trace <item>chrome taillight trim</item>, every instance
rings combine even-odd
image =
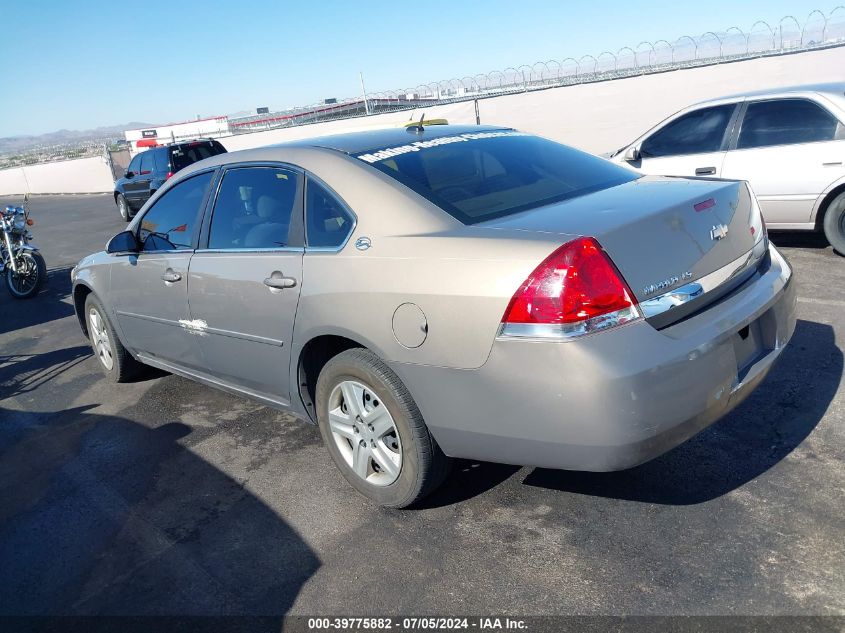
[[[642,314],[637,306],[633,305],[627,308],[574,323],[555,324],[535,323],[500,323],[497,339],[546,340],[571,340],[586,335],[627,324],[642,318]]]

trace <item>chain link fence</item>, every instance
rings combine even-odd
[[[636,45],[577,58],[553,59],[475,75],[420,84],[414,87],[370,93],[350,98],[318,103],[278,112],[229,120],[231,133],[237,134],[322,121],[409,109],[508,94],[633,76],[826,48],[845,44],[845,6],[838,6],[826,14],[816,8],[803,21],[789,14],[776,23],[757,21],[746,30],[733,26],[719,32],[708,31],[697,36],[686,35],[674,40],[643,41]]]

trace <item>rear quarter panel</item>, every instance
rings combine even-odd
[[[567,238],[512,233],[500,235],[473,234],[470,228],[446,233],[397,236],[371,235],[372,247],[365,251],[358,251],[353,244],[358,235],[368,235],[367,222],[363,219],[346,249],[339,253],[306,253],[303,266],[303,282],[295,329],[295,338],[300,348],[310,339],[321,334],[340,334],[359,341],[388,361],[443,366],[461,369],[477,368],[486,361],[509,300],[531,271]],[[413,303],[424,313],[428,332],[420,347],[410,348],[401,344],[394,333],[393,318],[398,306]]]

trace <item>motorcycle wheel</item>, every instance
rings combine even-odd
[[[26,299],[34,297],[43,285],[46,279],[46,264],[42,255],[38,252],[24,251],[17,256],[16,261],[17,273],[12,270],[11,266],[7,266],[5,274],[6,287],[11,296],[16,299]]]

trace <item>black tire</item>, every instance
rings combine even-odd
[[[132,215],[131,210],[123,194],[118,193],[116,197],[115,196],[115,201],[122,219],[128,223],[131,219]]]
[[[833,199],[828,206],[824,216],[823,225],[824,232],[828,241],[839,254],[845,255],[845,192]]]
[[[84,317],[86,321],[86,327],[94,355],[108,380],[115,383],[127,382],[138,375],[143,370],[144,366],[132,357],[120,341],[101,304],[93,294],[89,294],[85,302],[85,310]],[[100,318],[107,334],[111,350],[112,363],[110,368],[102,358],[97,344],[97,337],[91,315],[92,311],[96,311]]]
[[[17,265],[20,271],[20,266],[25,265],[33,267],[31,274],[35,276],[34,283],[21,290],[19,286],[19,278],[16,273],[12,270],[11,266],[7,266],[5,273],[5,280],[7,290],[12,297],[16,299],[29,299],[36,296],[45,283],[47,274],[45,261],[42,255],[36,251],[23,251],[18,257],[16,261]]]
[[[319,428],[324,442],[333,460],[345,478],[357,491],[383,507],[404,508],[423,498],[439,486],[448,474],[451,461],[441,450],[427,428],[420,412],[409,392],[398,377],[378,356],[365,348],[353,348],[338,354],[325,365],[319,376],[316,387],[316,403]],[[355,473],[340,452],[329,426],[329,398],[335,387],[345,380],[353,380],[363,384],[379,398],[392,417],[400,439],[402,460],[398,479],[386,486],[373,485]]]

